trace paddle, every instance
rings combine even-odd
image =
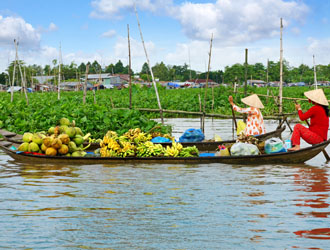
[[[233,125],[233,138],[234,140],[234,131],[236,130],[237,132],[237,124],[235,115],[234,110],[232,104],[231,107],[233,117],[233,121],[235,126],[235,129]]]
[[[328,154],[324,148],[322,151],[328,163],[329,160],[330,162],[330,158]],[[307,124],[309,128],[310,124],[308,120],[305,120],[305,121]],[[296,100],[295,103],[296,104],[298,104]]]

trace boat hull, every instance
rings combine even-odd
[[[21,162],[30,163],[42,163],[73,164],[81,164],[85,165],[98,164],[135,164],[139,163],[154,164],[202,164],[217,163],[228,164],[251,165],[285,164],[291,164],[302,163],[313,158],[328,146],[330,140],[329,140],[322,143],[302,149],[298,151],[259,155],[237,156],[223,156],[201,157],[189,157],[185,158],[181,157],[148,157],[150,158],[142,157],[128,157],[124,158],[116,157],[75,157],[53,156],[26,154],[17,154],[16,151],[10,149],[10,143],[8,142],[0,144],[0,148],[6,153],[14,159]]]

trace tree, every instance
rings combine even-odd
[[[105,72],[108,73],[113,74],[114,72],[114,66],[112,63],[106,67]]]
[[[78,71],[81,73],[85,73],[86,69],[86,65],[83,63],[81,63],[78,67]]]
[[[236,77],[238,82],[244,82],[245,76],[245,70],[244,65],[238,63],[231,66],[232,67],[227,66],[225,67],[224,78],[227,83],[231,83],[235,82],[236,79]]]
[[[156,65],[152,67],[152,70],[154,74],[155,78],[159,78],[159,80],[164,81],[169,80],[169,71],[168,69],[162,61],[159,65],[158,62]]]
[[[141,73],[145,74],[149,74],[149,67],[146,61],[143,65],[140,73],[143,74]]]
[[[119,74],[123,73],[124,69],[124,68],[123,64],[120,59],[115,65],[114,68],[114,72],[115,74]]]
[[[0,75],[0,84],[1,84],[5,85],[7,81],[8,77],[9,76],[5,73],[3,71]]]
[[[98,73],[102,72],[102,68],[100,64],[95,60],[91,65],[90,63],[89,73],[94,74],[100,74]]]

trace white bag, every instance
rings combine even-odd
[[[232,156],[250,155],[257,155],[259,154],[259,150],[257,146],[253,144],[238,142],[233,145],[232,146],[230,150]]]

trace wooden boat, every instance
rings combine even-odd
[[[12,143],[5,141],[0,142],[0,148],[12,158],[18,161],[26,163],[43,163],[50,164],[48,163],[63,164],[82,164],[86,165],[97,164],[113,164],[118,163],[122,164],[133,163],[171,164],[199,164],[220,163],[229,164],[252,165],[284,164],[291,164],[302,163],[313,158],[325,149],[330,142],[329,140],[322,143],[301,149],[297,151],[292,151],[280,153],[256,155],[240,156],[218,156],[196,157],[189,157],[185,158],[181,157],[151,157],[147,158],[137,157],[128,157],[124,158],[116,157],[77,157],[55,156],[37,155],[26,153],[19,153],[15,150],[11,149]]]
[[[231,143],[235,142],[235,140],[228,140],[219,142],[215,141],[211,141],[193,142],[186,142],[180,143],[185,147],[191,146],[195,146],[201,151],[215,151],[219,145]],[[275,130],[261,135],[255,136],[261,141],[263,141],[273,137],[277,137],[281,138],[281,135],[284,130],[287,127],[283,126]],[[3,134],[4,137],[7,141],[18,144],[22,143],[22,135],[20,135],[10,132],[4,131]],[[97,143],[92,143],[88,150],[94,150],[98,148],[99,148],[99,144]],[[166,143],[160,143],[164,146],[168,146],[167,145],[171,146],[170,142]],[[84,146],[88,146],[88,143],[85,143]],[[0,134],[2,131],[4,130],[0,130]]]

